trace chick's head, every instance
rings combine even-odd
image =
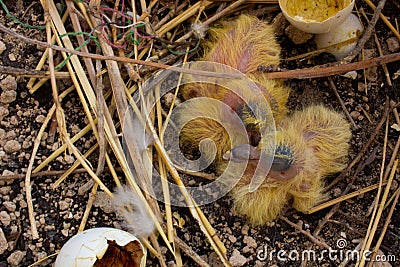
[[[315,159],[314,153],[312,149],[308,148],[302,136],[295,132],[278,131],[276,134],[276,141],[275,154],[269,171],[263,182],[255,191],[251,191],[249,186],[254,178],[255,169],[263,164],[256,155],[260,155],[261,148],[271,153],[271,138],[262,138],[259,148],[251,150],[246,170],[231,192],[231,195],[234,201],[234,210],[239,214],[246,216],[250,223],[254,225],[261,225],[277,218],[285,206],[293,206],[296,210],[305,211],[313,206],[323,198],[322,191],[321,175],[318,171],[318,163]],[[242,156],[238,150],[239,147],[231,151],[236,159]],[[234,179],[234,173],[232,173],[232,179]]]
[[[237,212],[248,217],[253,224],[262,224],[274,219],[278,216],[282,207],[289,204],[298,211],[305,212],[327,197],[322,193],[324,184],[323,177],[329,174],[343,169],[348,150],[348,144],[351,134],[348,123],[341,114],[321,106],[312,106],[296,112],[279,123],[274,137],[270,134],[264,135],[261,139],[259,146],[255,149],[249,150],[247,169],[231,193],[235,203],[234,207]],[[249,186],[252,180],[255,168],[264,164],[260,160],[261,151],[271,154],[274,150],[272,165],[264,181],[256,191],[250,191]],[[236,159],[245,158],[242,152],[244,146],[239,146],[231,151],[230,155]]]
[[[280,47],[275,38],[273,27],[264,21],[259,20],[257,17],[246,15],[241,15],[236,20],[224,23],[223,27],[219,28],[213,28],[209,30],[209,41],[206,45],[206,51],[203,60],[216,62],[231,66],[246,74],[255,73],[260,65],[267,66],[278,66],[280,59]]]

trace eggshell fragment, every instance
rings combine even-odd
[[[128,266],[139,267],[143,254],[143,248],[140,242],[136,237],[129,233],[118,229],[104,227],[100,228],[95,228],[86,230],[74,236],[64,244],[58,255],[54,267],[92,267],[96,261],[96,266],[117,266],[115,265],[109,265],[111,262],[126,261],[131,264]]]
[[[363,31],[363,27],[356,15],[350,13],[350,16],[338,27],[330,32],[322,34],[316,35],[315,39],[318,49],[327,48],[326,51],[334,55],[337,60],[343,59],[345,57],[355,48],[357,40],[355,37],[359,36],[362,31]],[[335,45],[346,41],[351,39],[355,38],[353,42],[346,44],[334,46]]]
[[[350,14],[354,6],[355,2],[354,0],[338,0],[334,1],[320,0],[315,1],[308,0],[304,1],[300,0],[279,0],[279,4],[282,11],[287,20],[295,27],[305,32],[317,34],[322,33],[327,33],[341,24]]]

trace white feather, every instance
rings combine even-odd
[[[138,237],[147,237],[154,231],[155,227],[153,220],[151,219],[146,210],[145,205],[134,190],[127,186],[125,186],[120,188],[116,188],[112,201],[116,214],[122,216],[125,221],[124,227],[133,234]]]

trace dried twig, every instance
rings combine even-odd
[[[369,39],[374,29],[380,14],[386,2],[386,0],[380,0],[377,7],[374,11],[374,14],[368,25],[368,26],[364,32],[363,36],[361,37],[353,51],[346,57],[342,60],[342,62],[347,63],[351,62],[358,54],[364,46],[365,44]]]
[[[382,20],[394,34],[399,40],[400,42],[400,35],[398,31],[382,13],[379,14],[379,15]],[[370,0],[364,0],[374,11],[377,8]],[[392,1],[396,4],[398,3],[396,1]]]
[[[49,71],[31,70],[29,70],[7,66],[0,66],[0,73],[19,77],[23,77],[40,78],[49,77],[50,73]],[[69,72],[64,72],[59,71],[55,72],[55,77],[58,79],[69,79],[70,77]]]
[[[395,53],[393,54],[387,55],[380,57],[373,58],[358,62],[344,64],[338,63],[334,65],[325,65],[317,66],[310,68],[306,68],[294,70],[290,70],[278,72],[264,73],[265,77],[271,79],[290,79],[295,78],[299,79],[314,78],[324,77],[333,75],[346,73],[350,71],[358,70],[367,68],[375,66],[400,60],[400,53]]]
[[[330,87],[334,92],[342,108],[342,109],[348,118],[352,125],[354,130],[360,129],[359,128],[355,123],[353,119],[349,113],[337,90],[335,85],[331,77],[328,77],[328,82],[329,80]]]
[[[370,59],[360,62],[330,66],[318,66],[311,68],[278,72],[265,73],[266,78],[275,79],[281,79],[296,78],[300,79],[311,78],[324,77],[332,75],[346,73],[353,70],[357,70],[392,62],[400,60],[400,52],[392,54]],[[237,75],[233,74],[223,74],[206,71],[193,70],[147,61],[138,60],[124,57],[107,56],[81,52],[46,43],[26,37],[12,31],[0,23],[0,30],[5,32],[26,42],[35,44],[40,46],[73,54],[84,57],[103,60],[112,60],[122,62],[145,65],[158,68],[168,69],[179,72],[213,77],[234,78],[241,78]]]
[[[35,177],[56,176],[64,174],[66,171],[67,170],[57,170],[53,171],[45,171],[34,173],[31,174],[31,178],[34,177]],[[13,180],[22,179],[26,177],[26,174],[16,174],[12,175],[4,175],[0,176],[0,180]],[[87,171],[83,168],[79,168],[81,169],[76,169],[71,172],[72,174],[76,174],[87,173]],[[121,168],[117,167],[119,168],[115,168],[116,171],[121,171]],[[108,172],[110,171],[107,167],[103,170]]]
[[[168,70],[196,75],[200,75],[212,77],[227,78],[238,79],[242,78],[242,75],[232,74],[224,74],[208,71],[195,70],[182,68],[181,67],[171,66],[159,63],[154,62],[115,56],[110,56],[87,53],[55,45],[29,38],[12,31],[0,23],[0,30],[4,32],[20,39],[25,42],[35,44],[42,47],[49,48],[67,53],[73,54],[79,56],[95,59],[101,60],[121,62],[137,64],[163,69],[170,69]],[[390,62],[395,60],[386,58],[382,60],[386,63]],[[400,59],[400,52],[399,57]]]
[[[202,24],[206,25],[209,25],[215,21],[221,18],[230,12],[234,9],[246,2],[248,1],[244,0],[237,0],[239,1],[235,1],[230,5],[220,12],[216,13],[215,15],[208,19]]]
[[[342,180],[345,175],[360,161],[362,157],[369,147],[373,142],[378,134],[380,130],[387,118],[389,114],[390,109],[389,104],[389,99],[390,98],[386,97],[385,108],[381,119],[376,126],[374,131],[366,143],[353,160],[341,174],[325,188],[325,192],[329,190],[336,184],[341,180]]]
[[[66,4],[69,11],[71,21],[75,32],[82,32],[82,30],[78,17],[76,10],[72,1],[66,1]],[[83,58],[84,62],[89,76],[92,83],[94,85],[96,81],[95,74],[95,72],[92,60],[89,58]],[[85,41],[83,36],[81,35],[77,35],[76,37],[80,46],[81,46],[83,45]],[[87,48],[87,46],[83,46],[82,51],[87,53],[89,52]]]
[[[308,237],[313,243],[317,245],[329,250],[330,248],[330,246],[323,241],[322,241],[318,239],[313,235],[309,232],[304,230],[298,225],[290,221],[290,220],[283,216],[281,216],[280,219],[281,219],[297,230],[301,233]]]
[[[384,238],[388,227],[395,209],[397,203],[400,195],[400,190],[398,190],[397,189],[397,194],[396,194],[391,208],[390,209],[389,214],[387,215],[385,223],[381,231],[381,233],[377,242],[373,250],[372,259],[375,259],[375,256]],[[399,189],[399,187],[397,188]],[[372,264],[372,261],[371,262]]]
[[[201,267],[210,267],[210,265],[206,262],[189,246],[181,239],[177,236],[175,234],[174,239],[175,243],[177,244],[179,248],[180,248],[190,257]]]
[[[310,210],[307,211],[308,214],[311,214],[331,206],[357,196],[365,193],[375,189],[379,187],[380,186],[379,184],[375,184],[356,191],[348,194],[347,195],[343,195],[330,201],[328,201],[310,209]],[[388,182],[386,181],[382,183],[385,184]]]
[[[381,217],[382,215],[383,209],[387,199],[389,193],[390,187],[396,172],[398,160],[396,160],[389,177],[388,184],[387,184],[378,209],[377,210],[376,216],[373,215],[371,219],[371,223],[366,235],[365,241],[363,244],[361,251],[363,254],[365,251],[369,251],[369,249],[371,245]],[[361,257],[361,259],[357,262],[356,266],[360,266],[363,267],[365,264],[365,257]],[[379,248],[377,245],[376,250]]]

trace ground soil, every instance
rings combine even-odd
[[[39,239],[32,239],[26,201],[24,176],[10,179],[10,175],[26,174],[35,138],[53,102],[51,88],[48,81],[32,95],[27,88],[28,77],[18,77],[12,78],[0,72],[0,81],[11,86],[1,90],[0,117],[0,208],[0,236],[4,233],[6,244],[0,244],[4,251],[0,256],[0,266],[27,266],[60,250],[64,243],[77,232],[90,194],[78,195],[78,189],[91,178],[85,173],[71,174],[58,188],[51,187],[59,176],[45,175],[32,178],[32,194],[39,235]],[[248,224],[245,218],[239,216],[232,211],[232,201],[228,195],[201,208],[213,226],[227,249],[227,257],[238,266],[301,266],[300,260],[279,260],[275,253],[271,258],[261,258],[272,251],[284,250],[288,253],[292,250],[300,252],[311,248],[320,254],[325,249],[281,219],[262,226],[254,227]],[[386,96],[396,104],[400,101],[399,61],[387,65],[388,73],[393,84],[389,86],[382,66],[358,71],[355,79],[335,75],[331,77],[348,112],[354,120],[357,129],[352,129],[351,149],[349,153],[349,163],[353,160],[364,146],[384,114]],[[320,231],[318,237],[335,250],[339,239],[347,240],[346,249],[355,249],[367,231],[377,189],[341,203],[338,209]],[[362,155],[361,160],[328,192],[331,199],[340,196],[350,181],[355,179],[350,191],[355,191],[379,182],[383,156],[388,164],[400,132],[390,126],[396,123],[391,111],[388,123],[386,155],[384,153],[385,123],[372,143]],[[338,111],[343,111],[327,77],[310,79],[292,79],[284,81],[292,88],[288,107],[294,111],[315,103],[321,103]],[[5,50],[0,53],[0,65],[30,70],[35,69],[44,50],[35,45],[23,42],[0,31],[0,42],[5,45]],[[181,228],[177,227],[177,234],[182,239],[211,266],[223,266],[188,209],[173,207],[185,223]],[[27,24],[44,26],[44,13],[39,1],[2,0],[11,14]],[[397,257],[389,263],[393,266],[400,266],[400,205],[398,203],[384,235],[380,249],[383,255]],[[108,207],[107,196],[100,191],[95,205],[92,209],[86,228],[103,226],[120,227],[122,223]],[[68,131],[71,135],[88,125],[77,93],[73,91],[62,101],[66,114]],[[290,210],[286,211],[286,217],[308,233],[313,233],[333,208],[327,208],[313,214],[307,215]],[[314,50],[315,44],[312,38],[297,45],[283,32],[277,36],[283,50],[281,58],[285,59]],[[399,52],[399,41],[382,21],[378,20],[375,32],[384,54]],[[45,41],[45,30],[23,28],[7,16],[4,9],[0,9],[0,24],[27,37]],[[332,55],[325,53],[305,60],[283,60],[280,67],[291,69],[308,67],[336,61]],[[35,158],[34,169],[62,144],[57,133],[54,141],[49,140],[47,127]],[[242,13],[252,13],[270,22],[280,13],[278,8],[268,8],[262,15],[259,11],[267,6],[250,4],[232,17]],[[51,162],[43,171],[67,170],[75,160],[68,151]],[[400,5],[394,0],[389,0],[382,11],[395,26],[399,22]],[[97,141],[90,133],[77,140],[76,146],[83,154]],[[342,260],[331,260],[326,256],[308,262],[306,266],[338,266]],[[378,241],[391,205],[383,211],[373,244]],[[365,54],[379,55],[373,36],[365,45]],[[105,171],[100,177],[112,189],[114,184],[109,173]],[[59,90],[63,91],[73,83],[68,79],[59,79]],[[358,8],[363,7],[370,19],[373,12],[363,1],[357,1]],[[400,181],[397,171],[389,195],[393,195]],[[183,254],[183,266],[197,266],[190,258]],[[51,267],[56,257],[51,257],[39,265]],[[147,266],[159,266],[158,259],[149,257]],[[98,154],[94,153],[89,159],[96,167]],[[196,59],[202,52],[190,53],[190,60]],[[337,176],[327,177],[327,184],[333,181]],[[172,261],[171,255],[166,252],[166,262]],[[163,17],[168,8],[154,16]],[[354,260],[347,264],[354,267]],[[176,62],[182,58],[173,58]],[[196,177],[195,182],[202,182]],[[163,61],[169,62],[166,56]],[[209,16],[213,13],[207,10]]]

